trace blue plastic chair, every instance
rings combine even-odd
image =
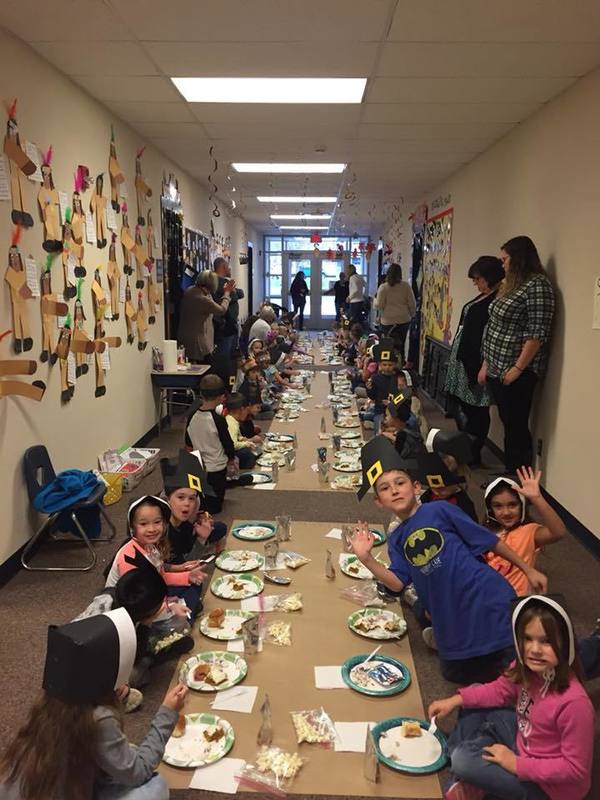
[[[106,521],[111,531],[110,535],[103,537],[97,537],[93,541],[111,541],[116,533],[116,529],[106,512],[102,502],[106,489],[105,484],[100,484],[88,497],[58,511],[48,515],[41,526],[27,544],[21,556],[21,563],[24,568],[31,571],[90,571],[96,563],[97,556],[90,540],[77,517],[77,511],[97,507],[100,513]],[[80,535],[82,543],[86,546],[90,554],[90,561],[83,566],[32,566],[26,559],[44,534],[50,532],[55,521],[62,513],[68,513]],[[55,478],[56,474],[46,447],[42,445],[31,446],[26,450],[23,459],[23,468],[30,504],[41,490]],[[55,538],[55,541],[73,541],[67,540]]]

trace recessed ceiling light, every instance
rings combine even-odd
[[[270,214],[271,219],[284,220],[318,220],[331,219],[332,214],[292,214],[288,215],[282,214]]]
[[[357,104],[362,102],[367,78],[243,78],[171,77],[172,81],[187,102],[220,103],[256,103],[271,104],[275,103],[292,104],[296,103],[319,104]]]
[[[232,163],[232,167],[238,172],[243,173],[319,173],[338,174],[343,172],[346,166],[344,163]]]
[[[257,200],[260,202],[281,203],[334,203],[338,200],[336,196],[257,196]]]
[[[290,225],[282,225],[277,227],[281,230],[308,230],[312,231],[319,230],[328,230],[330,226],[312,226]]]

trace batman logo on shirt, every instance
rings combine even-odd
[[[413,531],[407,538],[404,545],[404,553],[408,562],[415,567],[422,568],[441,552],[444,546],[444,539],[439,529],[426,527]]]

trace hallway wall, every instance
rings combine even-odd
[[[0,536],[0,565],[28,539],[37,521],[30,513],[21,471],[22,454],[28,446],[41,442],[47,446],[57,470],[73,467],[87,469],[97,466],[97,456],[102,450],[134,442],[155,424],[156,410],[150,383],[151,345],[159,345],[163,338],[162,312],[148,332],[148,348],[140,354],[136,345],[126,345],[124,317],[106,324],[107,335],[120,335],[124,341],[120,349],[111,352],[111,369],[106,376],[107,394],[102,398],[94,398],[94,370],[77,381],[74,398],[61,407],[59,366],[38,365],[36,376],[28,380],[43,379],[49,386],[40,404],[21,398],[0,399],[0,444],[2,453],[3,479],[0,485],[0,504],[4,514]],[[108,169],[110,125],[114,124],[118,158],[127,180],[131,212],[136,211],[133,184],[136,149],[144,144],[143,139],[20,42],[0,30],[0,98],[7,103],[18,96],[18,121],[22,138],[35,142],[44,151],[51,143],[54,149],[53,174],[56,188],[72,194],[73,173],[78,163],[88,166],[93,176]],[[151,207],[160,251],[160,192],[163,170],[178,176],[186,225],[206,231],[210,225],[208,197],[205,189],[150,145],[143,154],[143,172],[153,191]],[[232,272],[242,290],[246,290],[247,270],[238,264],[239,252],[245,252],[247,239],[259,240],[253,229],[246,229],[242,218],[230,218],[224,208],[215,223],[216,232],[232,238]],[[42,247],[42,228],[37,207],[37,185],[24,178],[26,202],[36,224],[22,235],[21,254],[35,256],[41,269],[45,256]],[[106,270],[109,249],[97,250],[95,245],[86,244],[84,262],[88,272],[82,291],[88,331],[93,334],[91,295],[91,278],[97,265]],[[27,302],[35,346],[26,356],[37,359],[41,350],[40,327],[40,304],[38,299]],[[11,239],[10,202],[0,203],[0,250],[6,257]],[[3,280],[0,292],[0,312],[3,331],[12,326],[8,287]],[[63,291],[62,269],[58,258],[52,268],[53,291]],[[12,357],[11,337],[6,337],[0,346],[0,358]],[[118,243],[117,258],[122,267],[122,251]],[[84,195],[84,207],[89,206],[90,191]],[[246,314],[246,301],[241,301],[241,314]],[[111,197],[107,178],[104,195]],[[132,224],[137,214],[129,213]]]
[[[600,388],[600,330],[592,330],[594,284],[600,271],[597,261],[596,239],[600,209],[597,178],[600,173],[600,71],[595,70],[521,124],[490,149],[422,199],[430,205],[430,216],[433,199],[450,195],[449,205],[454,208],[451,273],[452,325],[455,331],[463,304],[475,294],[467,273],[469,265],[481,254],[497,254],[502,243],[515,235],[528,234],[534,241],[557,291],[557,308],[549,370],[538,397],[534,413],[535,439],[542,439],[543,453],[539,463],[544,472],[543,482],[550,493],[600,538],[600,512],[596,498],[597,455],[600,449],[600,432],[596,421]],[[495,442],[503,442],[497,419],[491,434]],[[410,259],[408,240],[404,259]]]

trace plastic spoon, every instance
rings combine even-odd
[[[437,732],[436,716],[434,715],[431,719],[428,731],[428,732],[433,735]]]
[[[383,645],[379,645],[378,647],[374,649],[371,653],[362,663],[363,666],[368,662],[378,653],[382,646]]]

